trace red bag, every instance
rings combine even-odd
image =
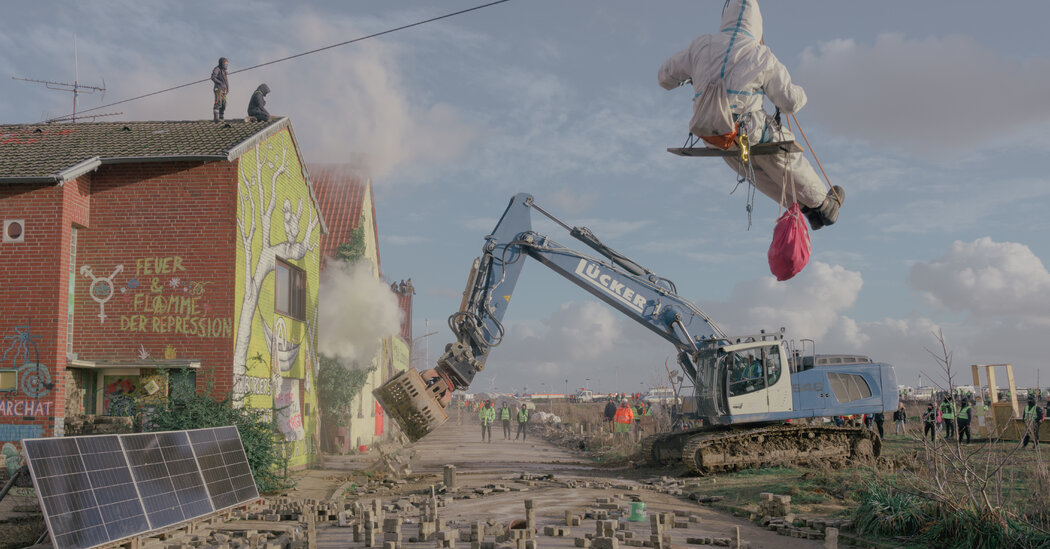
[[[808,262],[811,252],[810,240],[806,223],[797,203],[793,203],[779,218],[775,227],[773,239],[768,251],[768,261],[771,272],[779,281],[788,280],[803,270]]]

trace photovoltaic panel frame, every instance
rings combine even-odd
[[[149,530],[149,525],[130,470],[117,435],[25,440],[23,446],[38,495],[54,545],[60,548],[82,548],[95,546]]]
[[[23,449],[54,545],[58,549],[85,549],[142,534],[245,503],[259,496],[236,426],[185,431],[34,439],[23,439]]]
[[[233,426],[218,428],[187,431],[215,511],[221,510],[258,497],[258,492],[237,429]]]

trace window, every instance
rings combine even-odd
[[[305,285],[305,271],[278,259],[276,265],[275,309],[278,313],[286,315],[299,320],[305,320]]]
[[[829,373],[828,376],[834,394],[839,403],[846,403],[871,397],[871,393],[870,388],[862,376],[853,374]]]

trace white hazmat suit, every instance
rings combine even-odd
[[[660,68],[658,74],[659,85],[671,91],[691,79],[695,91],[694,110],[699,108],[702,91],[715,79],[723,78],[733,118],[739,125],[739,131],[746,134],[751,144],[794,140],[792,133],[778,125],[763,109],[763,101],[766,96],[784,113],[795,113],[803,107],[807,100],[804,90],[792,82],[787,69],[762,42],[763,32],[762,16],[756,0],[730,0],[724,9],[719,33],[699,36],[689,46],[670,57]],[[814,229],[835,223],[841,200],[835,201],[835,193],[827,193],[822,182],[802,153],[782,153],[771,155],[751,155],[756,189],[786,207],[795,199],[799,203]],[[743,170],[739,159],[732,155],[724,160],[739,173]]]

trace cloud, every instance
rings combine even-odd
[[[419,244],[427,240],[424,237],[416,235],[390,235],[381,237],[382,243],[394,246],[402,246]]]
[[[971,242],[955,241],[944,256],[932,261],[915,263],[908,277],[909,284],[935,306],[979,316],[987,315],[1001,317],[1032,317],[1050,321],[1050,274],[1041,260],[1025,244],[996,242],[987,236]]]
[[[805,114],[838,133],[920,154],[969,151],[995,141],[1012,131],[1031,125],[1045,124],[1050,118],[1050,106],[1044,99],[1050,95],[1050,59],[1008,57],[981,44],[970,37],[955,35],[917,39],[889,33],[879,35],[873,44],[865,45],[850,39],[833,40],[805,50],[794,79],[806,88],[811,103]]]
[[[716,303],[707,307],[715,321],[729,333],[748,334],[764,329],[768,332],[784,327],[790,338],[821,339],[845,320],[842,314],[854,305],[863,285],[861,273],[817,261],[812,261],[799,275],[787,282],[778,282],[771,276],[739,282],[735,286],[726,302]]]

